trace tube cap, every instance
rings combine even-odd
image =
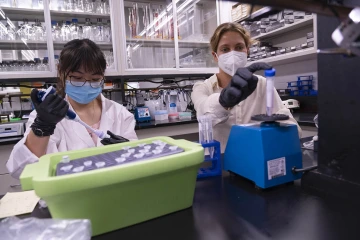
[[[276,72],[276,71],[273,67],[272,69],[266,70],[265,71],[265,77],[270,77],[275,76]]]

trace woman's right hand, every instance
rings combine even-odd
[[[37,113],[37,117],[36,117],[34,122],[31,127],[36,135],[36,129],[40,130],[40,132],[43,132],[42,136],[49,136],[53,134],[57,123],[61,121],[65,117],[67,112],[69,108],[69,105],[64,99],[57,95],[51,94],[46,97],[43,102],[39,102],[38,95],[39,91],[37,89],[33,89],[31,93],[31,99]]]

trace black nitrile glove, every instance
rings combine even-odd
[[[51,94],[46,97],[43,102],[40,102],[38,98],[38,89],[33,89],[31,93],[31,99],[37,113],[37,117],[35,118],[34,122],[31,127],[36,135],[41,136],[49,136],[53,134],[57,123],[61,121],[65,117],[69,107],[68,103],[64,99],[57,95]]]
[[[244,100],[253,93],[257,86],[258,79],[253,73],[259,70],[267,70],[273,67],[266,63],[258,62],[260,63],[255,63],[245,68],[241,68],[237,69],[236,73],[232,78],[230,83],[222,91],[219,98],[219,103],[225,108],[229,108],[233,107],[239,103]]]
[[[104,145],[116,144],[119,143],[128,142],[129,140],[120,136],[114,134],[110,131],[107,131],[107,134],[111,137],[109,138],[105,138],[101,140],[101,143]]]

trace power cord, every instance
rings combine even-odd
[[[293,173],[305,172],[313,170],[318,168],[318,166],[316,165],[314,166],[313,166],[305,168],[299,168],[293,167],[292,170]]]

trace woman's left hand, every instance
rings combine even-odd
[[[104,145],[116,144],[119,143],[128,142],[129,140],[123,137],[116,135],[110,131],[107,131],[107,134],[111,137],[109,138],[105,138],[101,140],[101,143]]]
[[[231,108],[238,104],[252,94],[255,90],[257,86],[258,79],[253,73],[260,70],[265,70],[270,69],[273,67],[267,63],[259,62],[260,63],[255,63],[245,68],[239,68],[236,72],[234,76],[232,77],[231,81],[222,91],[219,98],[219,103],[225,108]]]

